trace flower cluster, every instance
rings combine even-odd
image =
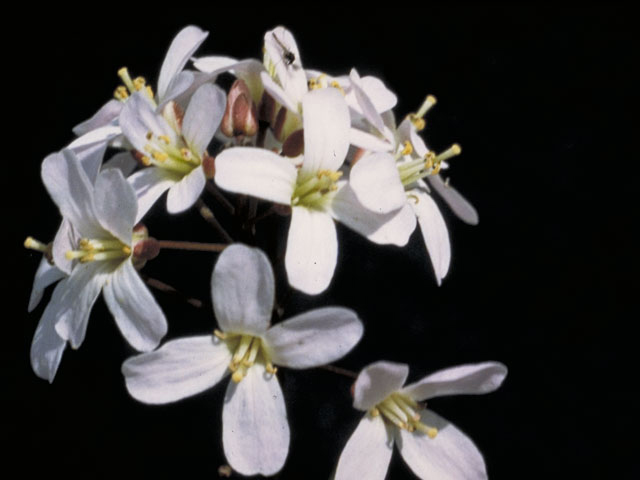
[[[261,218],[274,213],[290,218],[283,261],[289,287],[308,295],[316,295],[330,287],[338,259],[337,221],[376,244],[405,246],[418,225],[438,284],[446,277],[452,257],[447,227],[434,196],[444,201],[459,218],[470,225],[479,222],[475,208],[439,175],[462,150],[456,143],[441,153],[430,151],[419,134],[436,99],[429,94],[421,106],[397,125],[393,111],[398,98],[378,77],[361,77],[355,69],[338,77],[304,67],[293,34],[281,26],[265,33],[262,59],[236,59],[224,56],[192,57],[209,34],[192,25],[178,32],[165,57],[155,89],[142,77],[132,78],[126,67],[117,71],[122,83],[94,116],[74,127],[75,141],[44,159],[41,170],[44,185],[63,216],[60,228],[49,244],[28,237],[24,246],[43,252],[28,305],[34,311],[48,286],[57,283],[36,329],[31,348],[31,361],[35,375],[53,382],[67,344],[76,349],[83,343],[91,310],[100,292],[125,339],[139,353],[122,364],[125,386],[133,398],[152,405],[177,401],[215,386],[229,374],[222,414],[222,441],[228,464],[242,475],[273,475],[282,469],[288,453],[290,437],[285,401],[278,379],[278,368],[305,369],[328,365],[352,351],[365,331],[357,313],[345,307],[325,306],[274,323],[275,279],[270,260],[261,249],[235,242],[200,197],[206,192],[241,223],[246,243],[255,243],[255,225]],[[379,360],[360,371],[353,389],[354,408],[366,412],[337,462],[335,479],[385,478],[395,442],[404,460],[419,478],[486,478],[483,457],[468,436],[426,407],[425,400],[442,395],[487,393],[498,388],[506,376],[506,367],[495,361],[444,369],[407,386],[408,365]],[[167,318],[138,272],[166,247],[220,252],[211,277],[211,295],[217,327],[212,334],[171,340],[159,346],[167,332]],[[213,244],[156,240],[141,222],[152,207],[173,214],[195,207],[215,227],[225,243]],[[217,81],[222,74],[235,80],[226,92]],[[166,192],[166,206],[155,206]],[[115,148],[119,153],[104,159]]]

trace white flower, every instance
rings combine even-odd
[[[288,237],[285,264],[291,286],[309,294],[317,294],[326,289],[331,281],[337,260],[337,239],[334,218],[378,243],[405,245],[415,225],[414,215],[397,216],[393,211],[395,198],[386,195],[386,190],[377,191],[378,210],[369,211],[358,202],[346,181],[339,181],[342,174],[339,170],[343,164],[349,145],[349,113],[344,98],[337,89],[327,88],[308,92],[303,99],[304,141],[304,155],[299,169],[291,160],[264,149],[244,147],[226,149],[216,157],[215,181],[222,188],[233,192],[246,194],[293,207]],[[380,227],[393,217],[396,228],[380,231]]]
[[[487,478],[486,469],[482,455],[470,439],[451,423],[427,409],[420,402],[440,396],[462,394],[482,394],[497,390],[506,376],[507,370],[503,364],[492,362],[464,365],[438,371],[414,383],[404,386],[409,370],[407,365],[382,361],[367,366],[358,376],[354,390],[354,408],[367,412],[344,447],[338,463],[335,480],[350,480],[356,478],[371,480],[383,480],[387,472],[395,442],[403,459],[415,474],[422,479],[474,480]]]
[[[155,112],[152,106],[142,94],[135,94],[129,99],[120,116],[120,123],[124,134],[138,152],[143,155],[142,162],[150,166],[135,173],[128,179],[135,189],[141,209],[145,211],[168,189],[167,208],[170,213],[177,213],[185,210],[194,204],[204,189],[206,179],[203,163],[206,157],[206,150],[213,137],[225,111],[226,97],[221,89],[211,84],[204,84],[194,93],[183,116],[177,105],[172,102],[166,105],[161,114]]]
[[[186,91],[193,82],[194,77],[192,72],[183,71],[184,65],[207,37],[208,33],[195,26],[187,26],[180,31],[173,40],[167,52],[160,71],[157,87],[157,93],[155,97],[142,77],[131,80],[127,68],[122,68],[118,73],[125,84],[117,89],[115,94],[116,98],[109,101],[104,105],[89,119],[75,126],[73,130],[76,135],[82,136],[94,130],[106,127],[118,128],[118,118],[124,104],[130,95],[137,91],[144,90],[149,97],[160,108],[169,101],[177,97]]]
[[[295,369],[311,368],[337,360],[351,350],[360,339],[364,328],[355,313],[345,308],[329,307],[306,312],[269,328],[274,302],[274,277],[268,258],[259,250],[235,243],[223,251],[216,264],[212,277],[211,288],[215,315],[222,330],[213,335],[185,338],[168,342],[156,351],[131,358],[124,362],[122,369],[128,390],[133,397],[145,403],[162,404],[194,395],[217,384],[231,371],[233,381],[228,383],[223,410],[223,444],[226,457],[233,469],[245,475],[261,474],[271,475],[282,469],[288,452],[290,435],[283,396],[273,363]]]
[[[55,238],[52,253],[56,268],[69,275],[58,283],[38,325],[31,350],[32,365],[37,375],[53,382],[67,340],[73,348],[78,348],[83,341],[91,309],[99,294],[103,292],[106,303],[125,339],[137,350],[146,351],[155,348],[167,330],[166,320],[162,311],[138,275],[132,263],[132,250],[139,239],[133,230],[138,209],[134,192],[118,168],[105,169],[97,177],[94,186],[72,151],[66,150],[46,158],[42,165],[42,178],[49,193],[59,208],[67,224]]]

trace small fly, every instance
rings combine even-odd
[[[291,66],[295,60],[295,54],[288,49],[280,39],[279,40],[275,34],[276,33],[272,33],[274,39],[283,51],[283,58],[287,66]]]

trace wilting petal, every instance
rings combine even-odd
[[[226,101],[226,95],[220,88],[211,84],[205,84],[198,89],[194,94],[185,113],[182,125],[182,133],[190,149],[201,156],[211,141],[221,121],[225,111]]]
[[[405,462],[418,477],[424,480],[432,479],[455,480],[481,480],[487,478],[486,467],[482,455],[472,441],[462,432],[446,420],[429,410],[423,410],[421,414],[421,422],[425,424],[438,429],[437,435],[433,439],[418,431],[412,433],[402,429],[395,429],[397,446]]]
[[[269,329],[264,337],[273,363],[286,367],[302,369],[314,367],[330,363],[346,355],[359,341],[363,332],[363,327],[356,314],[352,310],[338,307],[327,307],[307,312],[280,323]]]
[[[400,389],[405,382],[408,375],[409,369],[408,365],[384,361],[378,361],[364,368],[359,374],[355,384],[354,393],[354,408],[365,411],[370,409],[383,400],[392,393]]]
[[[333,198],[330,211],[333,218],[377,244],[393,244],[401,247],[406,245],[416,225],[416,217],[411,207],[407,204],[398,211],[385,214],[378,214],[364,207],[358,200],[351,187],[347,183],[341,187]]]
[[[325,290],[331,282],[337,261],[337,238],[335,225],[331,216],[324,212],[303,207],[293,207],[285,257],[285,265],[290,286],[310,295],[317,294]]]
[[[482,394],[494,391],[501,385],[507,374],[507,366],[497,362],[486,362],[482,363],[463,365],[441,370],[403,388],[403,392],[416,400],[421,401],[436,397],[448,395],[473,394]]]
[[[223,331],[262,335],[268,328],[272,314],[275,290],[272,268],[266,256],[261,250],[240,244],[233,244],[225,249],[218,258],[212,275],[211,290],[214,310],[217,321]]]
[[[133,188],[125,179],[121,171],[117,169],[107,169],[99,174],[95,184],[94,197],[96,215],[102,227],[126,245],[131,245],[132,239],[132,231],[137,213],[137,199]]]
[[[351,480],[355,479],[378,480],[384,480],[387,472],[393,451],[394,440],[393,435],[386,426],[381,416],[372,417],[367,413],[361,420],[345,446],[340,456],[334,480]]]
[[[57,320],[55,326],[56,331],[63,339],[68,340],[74,349],[78,348],[83,342],[91,310],[101,290],[109,275],[109,271],[112,267],[111,262],[90,262],[85,264],[79,264],[75,266],[70,276],[60,281],[53,292],[50,305]]]
[[[429,195],[418,190],[413,190],[408,193],[413,199],[409,202],[417,217],[425,244],[430,257],[438,285],[440,285],[442,280],[446,275],[449,268],[451,257],[451,251],[447,227],[437,205]]]
[[[151,167],[145,168],[133,174],[127,179],[134,189],[138,200],[138,210],[136,218],[136,223],[140,221],[161,195],[167,190],[181,180],[181,175],[171,172],[165,169]]]
[[[73,133],[78,136],[81,136],[91,131],[109,124],[117,120],[123,105],[123,103],[115,99],[111,99],[106,103],[89,119],[76,125],[73,129]]]
[[[39,303],[42,297],[44,291],[48,286],[65,277],[67,275],[55,266],[50,264],[47,259],[43,257],[39,265],[35,275],[28,306],[28,312],[33,311]]]
[[[371,153],[359,159],[357,163],[351,168],[349,180],[350,185],[362,205],[376,213],[385,214],[399,209],[406,204],[407,199],[394,158],[390,154],[380,153]]]
[[[226,458],[232,468],[244,475],[262,474],[267,476],[275,474],[282,468],[288,454],[290,435],[285,405],[282,391],[275,375],[267,374],[263,365],[257,363],[248,369],[247,375],[238,383],[230,382],[226,392],[223,410],[223,445]]]
[[[179,213],[189,208],[195,204],[204,189],[206,183],[206,179],[203,168],[197,165],[193,170],[172,186],[170,187],[167,198],[167,209],[169,213]]]
[[[208,35],[208,33],[195,26],[187,26],[180,31],[173,40],[166,55],[159,75],[157,93],[161,104],[165,95],[170,88],[171,84],[175,77],[184,67],[186,63]]]
[[[278,203],[289,205],[294,191],[297,175],[297,169],[288,160],[264,149],[247,147],[238,147],[225,150],[218,155],[215,160],[215,182],[221,188],[236,193],[240,193],[253,196]]]
[[[64,149],[62,153],[49,155],[42,163],[41,176],[47,190],[65,218],[67,218],[77,230],[81,236],[91,238],[99,238],[104,235],[104,231],[97,221],[94,208],[93,193],[93,187],[75,155],[69,150]]]
[[[176,401],[199,393],[217,384],[227,373],[232,354],[224,342],[217,342],[213,335],[179,339],[168,342],[155,351],[138,355],[130,358],[123,363],[122,370],[128,391],[136,399],[147,404],[161,404]]]
[[[350,122],[348,107],[341,93],[335,88],[312,90],[303,97],[304,153],[304,161],[302,167],[303,172],[315,173],[321,170],[328,170],[335,171],[343,164],[349,146]]]
[[[427,177],[429,182],[456,215],[459,218],[466,223],[471,225],[475,225],[479,223],[479,217],[477,212],[470,202],[463,197],[456,189],[444,183],[439,175],[435,175]]]
[[[31,346],[30,356],[32,368],[38,377],[48,380],[51,384],[53,381],[61,360],[67,342],[59,336],[54,328],[56,319],[54,306],[47,306],[39,322],[35,332]]]
[[[110,277],[103,289],[105,301],[115,320],[122,334],[130,345],[139,351],[149,351],[155,349],[168,330],[166,319],[161,309],[133,266],[130,257],[120,265]]]

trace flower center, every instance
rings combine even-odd
[[[232,372],[232,379],[235,383],[239,383],[246,375],[249,368],[257,361],[265,364],[265,368],[268,373],[273,375],[277,372],[277,368],[273,366],[261,338],[256,336],[238,333],[228,333],[218,330],[214,330],[214,335],[225,342],[234,353],[228,368]]]
[[[341,85],[335,80],[329,80],[327,74],[323,73],[318,76],[319,77],[312,78],[308,80],[308,84],[309,90],[313,90],[330,87],[338,89],[345,96],[345,92]]]
[[[68,260],[78,260],[82,263],[86,263],[94,261],[102,261],[121,258],[125,258],[131,255],[132,251],[131,247],[126,245],[119,240],[115,239],[90,239],[84,238],[79,241],[77,250],[68,250],[65,255]]]
[[[460,154],[462,148],[457,144],[453,144],[450,148],[437,155],[430,151],[426,153],[424,157],[418,159],[400,163],[397,166],[401,181],[405,187],[425,177],[438,174],[441,168],[442,162]],[[410,154],[413,150],[409,142],[405,142],[404,149],[398,152],[398,158],[402,158],[405,154]]]
[[[184,174],[188,174],[195,168],[201,164],[201,159],[197,153],[193,152],[179,136],[173,141],[166,135],[157,135],[150,131],[146,135],[148,142],[144,148],[145,152],[141,159],[142,163],[147,166],[151,165]]]
[[[292,206],[305,206],[309,208],[321,208],[327,199],[328,194],[337,190],[336,182],[341,178],[343,172],[328,170],[322,170],[310,176],[306,175],[303,177],[299,174],[297,181],[296,187],[292,196]]]
[[[138,91],[144,90],[145,93],[150,100],[155,104],[153,91],[151,87],[147,85],[144,77],[138,77],[132,80],[126,67],[122,67],[118,72],[118,76],[122,79],[124,85],[117,87],[114,93],[114,97],[122,102],[126,101],[128,97]]]
[[[397,392],[394,392],[384,400],[369,411],[370,415],[374,417],[382,414],[383,419],[395,425],[399,428],[404,429],[410,432],[417,430],[425,434],[430,438],[435,438],[438,432],[436,428],[426,425],[420,421],[421,417],[418,411],[424,408],[424,407],[408,396]]]

